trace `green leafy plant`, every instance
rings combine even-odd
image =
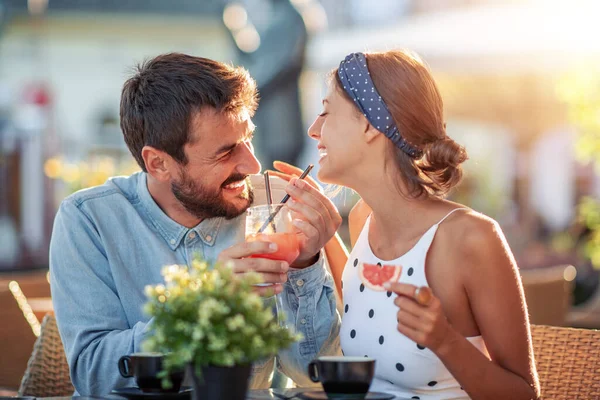
[[[228,265],[216,264],[211,267],[207,261],[196,258],[189,267],[174,265],[163,268],[165,285],[146,286],[146,294],[149,299],[145,306],[145,312],[153,318],[150,332],[143,345],[144,350],[165,353],[164,365],[163,386],[170,386],[167,376],[170,371],[181,370],[189,364],[194,366],[197,374],[201,377],[201,368],[208,366],[223,366],[246,365],[258,360],[275,354],[301,339],[300,335],[280,326],[272,311],[271,305],[253,291],[253,285],[259,282],[259,274],[251,273],[242,276],[236,275]]]

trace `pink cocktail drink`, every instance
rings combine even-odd
[[[299,255],[299,240],[292,221],[292,216],[290,210],[282,204],[275,205],[266,205],[250,207],[247,211],[245,236],[247,241],[262,241],[275,243],[279,247],[276,251],[271,253],[257,254],[250,256],[253,258],[261,258],[284,261],[291,265]],[[276,302],[276,309],[280,325],[286,327],[288,326],[283,311],[284,308],[281,293],[275,296]],[[271,286],[271,283],[261,283],[256,286]]]
[[[272,242],[277,244],[278,248],[276,252],[256,255],[250,256],[253,258],[262,258],[285,261],[290,265],[295,261],[299,254],[299,243],[297,235],[295,232],[283,232],[281,233],[272,233],[266,234],[262,233],[252,234],[246,237],[247,241],[259,241]]]

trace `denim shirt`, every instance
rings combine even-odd
[[[103,395],[115,388],[136,385],[132,380],[121,377],[116,363],[121,356],[141,351],[141,345],[151,322],[141,309],[146,301],[144,287],[164,282],[161,272],[162,267],[170,264],[189,265],[193,256],[199,254],[209,261],[215,261],[221,251],[244,239],[245,214],[231,220],[220,218],[207,219],[190,229],[178,224],[167,216],[154,201],[147,188],[147,175],[140,172],[128,177],[116,177],[108,180],[104,185],[77,192],[63,201],[55,219],[50,249],[50,281],[55,314],[69,365],[72,381],[79,395]],[[325,266],[326,258],[322,250],[317,263],[304,269],[290,269],[282,297],[288,323],[305,338],[277,355],[277,366],[300,386],[312,385],[306,374],[308,363],[318,355],[338,352],[340,319],[336,307],[333,281]],[[251,388],[268,388],[276,359],[272,357],[254,364]]]

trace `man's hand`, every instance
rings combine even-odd
[[[275,162],[274,166],[281,172],[273,174],[289,181],[286,191],[291,197],[287,204],[288,208],[293,211],[294,219],[294,224],[300,233],[300,254],[292,266],[298,268],[310,266],[316,261],[316,257],[325,244],[334,236],[342,221],[341,217],[337,209],[330,199],[325,196],[317,183],[308,176],[307,181],[299,180],[297,176],[302,172],[299,168],[280,162]]]
[[[263,241],[253,241],[251,242],[243,242],[230,247],[222,251],[217,260],[222,263],[231,263],[235,273],[242,275],[251,271],[259,273],[262,276],[261,283],[272,284],[268,286],[256,286],[255,289],[260,295],[268,297],[272,295],[282,292],[282,284],[287,281],[287,273],[289,266],[287,262],[262,258],[249,258],[253,255],[267,254],[277,251],[277,244]]]

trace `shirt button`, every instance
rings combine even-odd
[[[170,242],[170,244],[175,245],[176,241],[175,239],[171,239]]]
[[[296,281],[297,286],[302,287],[304,284],[304,280],[302,279],[300,279]]]
[[[196,236],[195,232],[192,231],[189,235],[188,234],[189,239],[194,239]]]
[[[212,237],[211,235],[207,235],[205,239],[209,242],[212,241]]]
[[[306,322],[306,319],[302,318],[304,319],[301,319],[300,323],[301,321],[301,324],[306,324],[307,320]]]

